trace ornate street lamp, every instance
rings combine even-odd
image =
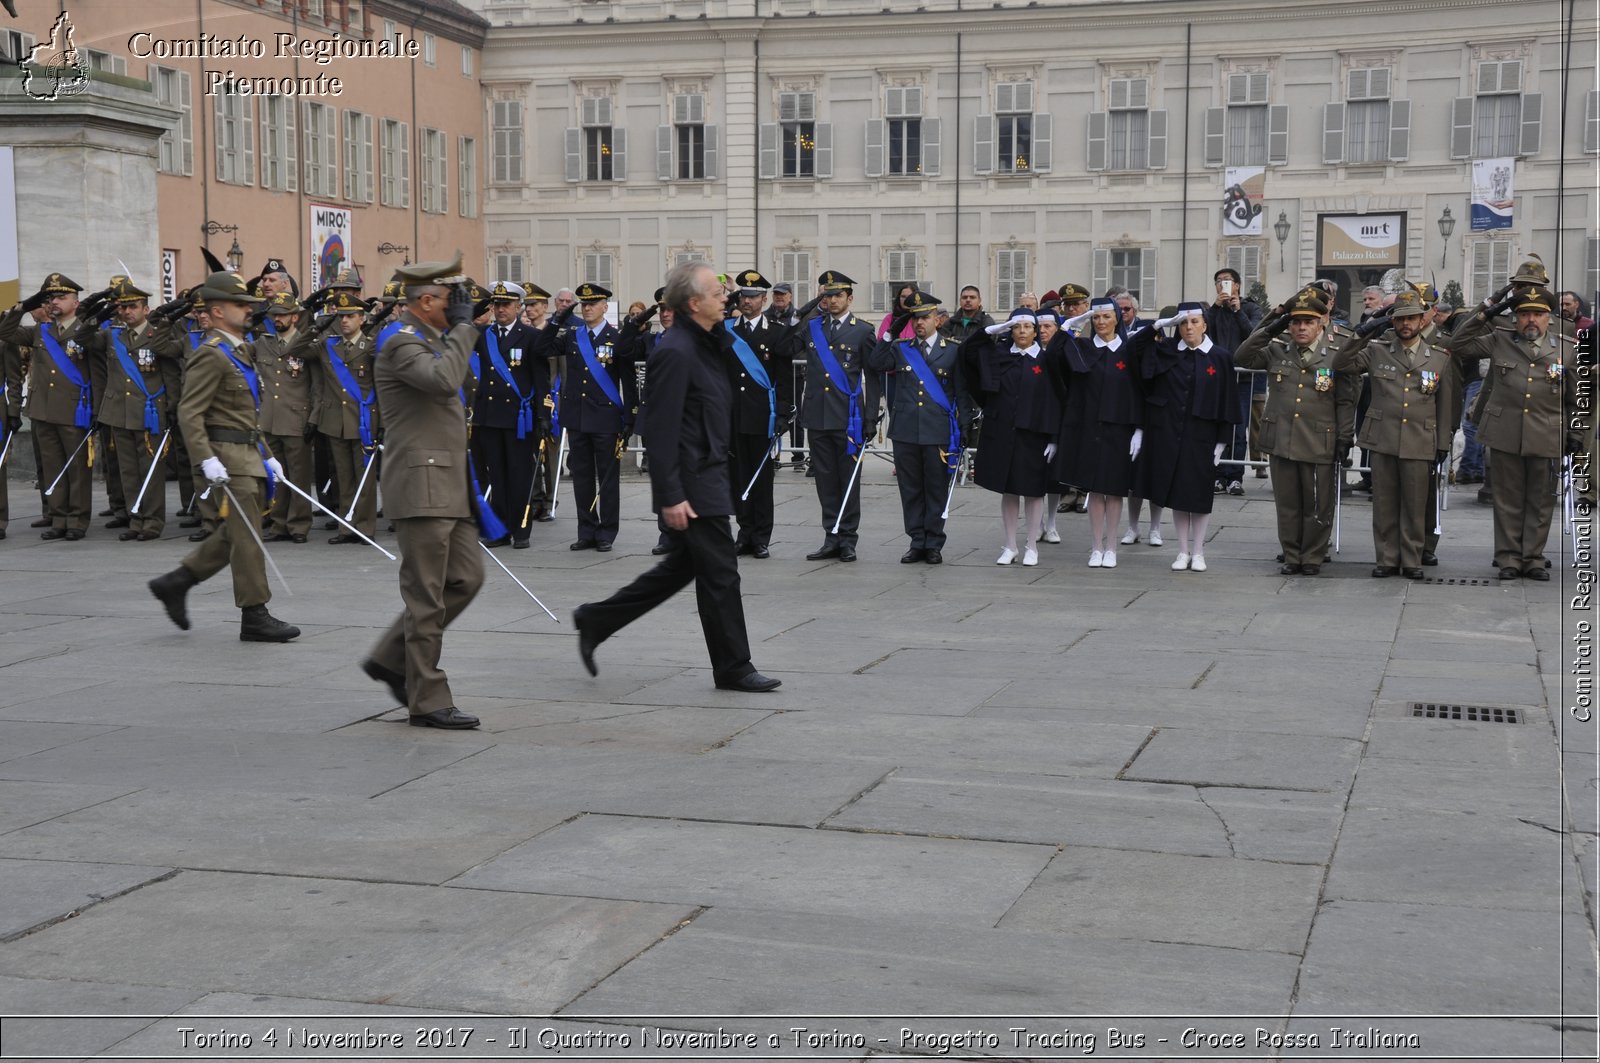
[[[1281,210],[1279,216],[1273,226],[1274,232],[1280,246],[1280,272],[1284,272],[1285,243],[1290,232],[1291,226],[1285,211]]]
[[[1448,241],[1456,225],[1456,219],[1452,216],[1450,206],[1445,206],[1442,214],[1437,220],[1437,224],[1444,246],[1441,253],[1441,269],[1446,265]]]

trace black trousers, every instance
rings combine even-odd
[[[585,625],[590,625],[598,641],[603,641],[661,604],[694,581],[699,614],[716,682],[735,680],[753,671],[740,590],[740,581],[729,517],[721,516],[692,518],[683,532],[666,532],[671,548],[658,564],[604,601],[581,605]]]
[[[864,451],[853,457],[847,451],[847,433],[843,430],[814,430],[809,430],[812,467],[825,535],[824,546],[857,546],[860,515],[860,483],[850,489],[848,501],[844,497],[858,458],[864,457]],[[836,520],[840,523],[837,535],[832,531]]]
[[[905,529],[912,548],[942,550],[946,542],[944,512],[950,481],[949,469],[938,445],[924,445],[895,441],[893,447],[896,478],[902,504]]]
[[[732,437],[732,460],[730,473],[733,480],[734,500],[738,525],[737,545],[769,545],[774,524],[774,504],[773,487],[775,466],[773,460],[762,461],[769,448],[769,438],[762,436],[735,433]],[[759,466],[761,471],[754,481],[747,499],[740,498]]]
[[[578,529],[577,540],[609,543],[615,539],[619,528],[619,463],[616,453],[618,436],[614,433],[598,434],[568,432],[569,460]]]
[[[481,487],[487,490],[492,486],[490,506],[509,530],[514,540],[527,540],[531,523],[530,493],[537,454],[538,428],[519,441],[515,429],[475,426],[472,433],[472,444]],[[530,521],[523,522],[524,511],[529,511]]]

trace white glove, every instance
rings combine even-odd
[[[204,458],[201,464],[202,473],[210,483],[217,484],[229,482],[230,478],[224,465],[216,456]]]
[[[1213,458],[1213,465],[1219,465],[1225,446],[1222,442],[1214,445]]]
[[[1165,329],[1176,325],[1180,319],[1178,316],[1167,318],[1162,318],[1155,321],[1154,326],[1157,329]]]
[[[285,478],[284,470],[281,464],[277,458],[270,456],[266,458],[264,463],[267,469],[275,479],[280,480]]]
[[[1052,461],[1057,452],[1057,445],[1052,442],[1045,447],[1044,456],[1047,461]]]
[[[1075,333],[1079,331],[1090,318],[1092,315],[1093,311],[1086,311],[1086,312],[1068,319],[1063,323],[1063,327]]]
[[[1011,321],[1008,317],[1008,319],[995,323],[985,328],[986,333],[993,335],[1009,330],[1011,327]]]
[[[1135,430],[1131,439],[1129,452],[1131,459],[1136,459],[1142,448],[1143,432],[1141,428]]]

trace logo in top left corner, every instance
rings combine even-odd
[[[27,96],[40,101],[56,101],[80,94],[88,88],[89,70],[85,55],[72,43],[73,27],[67,13],[63,11],[55,22],[47,39],[33,47],[22,65],[23,76],[22,87]]]

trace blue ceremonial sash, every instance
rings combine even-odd
[[[487,501],[481,489],[472,457],[470,451],[467,457],[472,490],[472,501],[480,530],[481,538],[492,541],[507,538],[509,531]]]
[[[560,423],[559,409],[560,405],[559,401],[554,401],[551,406],[551,436],[558,439],[562,431]],[[553,381],[551,394],[560,398],[562,383],[559,373]]]
[[[267,316],[262,318],[262,325],[269,334],[275,337],[279,336],[278,331],[270,316]]]
[[[600,364],[593,348],[592,337],[587,327],[580,327],[574,330],[575,339],[590,375],[605,395],[625,416],[627,412],[615,382],[605,368]]]
[[[741,363],[752,378],[766,390],[769,408],[768,435],[771,439],[776,433],[776,400],[775,391],[767,371],[746,341],[738,332],[731,319],[723,321],[725,328],[733,336],[733,348]]]
[[[499,349],[498,340],[494,325],[485,331],[492,367],[511,389],[518,399],[520,404],[517,419],[516,433],[519,440],[524,438],[533,430],[534,416],[532,405],[533,394],[524,396],[518,387]]]
[[[847,453],[854,457],[861,449],[864,441],[859,388],[850,386],[847,374],[832,351],[822,327],[822,318],[813,316],[809,323],[811,338],[825,372],[834,386],[848,398]]]
[[[143,380],[143,375],[126,349],[123,338],[123,328],[110,329],[114,350],[125,374],[139,389],[145,398],[144,420],[146,432],[157,434],[161,431],[159,410],[155,399],[165,394],[164,386],[153,394],[148,389]]]
[[[204,332],[191,328],[186,329],[191,349],[191,353],[198,350],[203,343],[205,336]]]
[[[362,444],[365,449],[371,449],[374,445],[371,421],[371,413],[376,400],[375,390],[364,394],[349,367],[334,349],[338,341],[336,337],[328,337],[325,341],[325,349],[334,373],[344,391],[359,404],[359,431]]]
[[[259,377],[253,367],[247,365],[233,355],[233,347],[225,340],[219,337],[216,342],[218,347],[244,377],[253,399],[258,415],[261,403]],[[256,445],[262,459],[266,483],[265,500],[271,502],[275,493],[275,477],[267,461],[268,453],[264,444],[258,439]]]
[[[378,332],[375,339],[375,349],[381,351],[384,344],[404,327],[404,321],[394,320],[384,325]]]
[[[53,323],[40,324],[38,331],[44,346],[61,375],[81,392],[74,417],[75,428],[88,429],[93,423],[93,417],[90,384],[83,374],[74,366],[55,335]]]
[[[924,358],[918,342],[903,340],[900,344],[902,354],[910,368],[917,376],[931,399],[948,414],[949,426],[949,438],[946,455],[947,466],[953,473],[959,464],[960,444],[960,427],[957,412]]]

